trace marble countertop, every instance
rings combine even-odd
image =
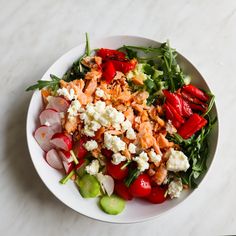
[[[17,0],[9,0],[1,3],[0,16],[0,67],[1,77],[0,122],[0,150],[1,154],[0,175],[0,207],[0,235],[77,235],[158,235],[207,235],[236,234],[236,189],[235,185],[236,179],[236,158],[234,149],[236,128],[233,124],[235,120],[236,110],[236,68],[234,55],[236,51],[236,0],[192,0],[167,1],[148,0],[122,0],[116,1],[102,0],[72,1],[43,0],[37,1]],[[61,55],[84,40],[84,32],[89,32],[91,38],[122,34],[140,35],[162,41],[170,39],[171,43],[197,67],[206,79],[215,94],[220,117],[220,141],[215,160],[208,175],[194,195],[179,207],[155,220],[149,222],[130,225],[116,225],[98,222],[85,217],[71,210],[56,199],[42,183],[31,162],[26,143],[25,127],[27,110],[31,94],[24,92],[25,88],[40,78],[51,64]]]

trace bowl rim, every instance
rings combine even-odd
[[[216,100],[214,103],[215,114],[217,117],[217,124],[215,148],[212,154],[212,159],[205,173],[203,178],[201,179],[197,188],[190,190],[190,193],[181,201],[177,203],[177,204],[166,210],[160,214],[135,220],[129,220],[128,222],[123,220],[116,221],[110,220],[101,219],[97,217],[90,216],[89,214],[82,213],[73,208],[66,203],[58,196],[54,193],[43,178],[43,177],[38,170],[36,161],[32,158],[33,154],[33,150],[31,148],[29,141],[29,136],[33,134],[29,132],[29,131],[30,109],[32,105],[33,98],[37,91],[34,91],[32,95],[28,106],[26,122],[26,132],[27,144],[31,160],[36,171],[41,180],[47,188],[53,195],[57,199],[65,205],[77,213],[94,220],[107,223],[120,224],[130,224],[144,222],[153,220],[159,218],[165,214],[170,213],[171,210],[175,209],[182,204],[188,200],[193,194],[191,193],[198,191],[200,188],[200,186],[205,179],[209,172],[212,167],[215,157],[218,151],[219,138],[220,128],[220,121],[219,114],[217,109]],[[95,38],[89,41],[94,42],[114,39],[123,37],[133,38],[139,40],[144,40],[153,41],[153,43],[161,43],[154,39],[141,36],[133,35],[128,35],[113,35],[105,37]],[[65,53],[56,59],[49,67],[42,76],[40,80],[55,66],[61,58],[65,57],[78,48],[84,46],[85,48],[85,44],[84,40],[83,42],[72,48]],[[177,50],[178,55],[182,57],[202,78],[205,83],[210,91],[212,91],[209,86],[205,79],[196,67],[184,56]]]

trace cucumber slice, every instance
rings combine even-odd
[[[116,215],[120,213],[124,210],[125,206],[125,200],[115,195],[111,195],[110,197],[106,195],[107,196],[103,196],[100,200],[100,205],[103,211],[111,215]]]
[[[83,198],[93,198],[98,196],[101,195],[100,185],[96,178],[94,176],[87,174],[86,174],[81,177],[82,178],[77,178],[76,181],[75,181],[79,188],[80,194],[81,194]]]

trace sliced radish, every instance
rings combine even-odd
[[[96,176],[101,185],[102,188],[105,193],[107,193],[108,196],[111,196],[114,190],[114,180],[111,176],[107,175],[103,175],[101,172],[96,175]]]
[[[71,162],[69,163],[65,161],[62,161],[66,174],[68,174],[73,170],[75,165],[74,166],[74,162]]]
[[[86,138],[85,136],[81,138],[74,144],[73,149],[75,154],[78,159],[84,158],[87,154],[89,152],[85,149],[84,144],[88,141],[87,136]]]
[[[54,109],[59,112],[66,112],[68,110],[70,103],[65,99],[61,97],[54,97],[50,98],[49,102],[46,108],[47,109]]]
[[[39,126],[41,127],[37,128],[34,134],[34,136],[36,140],[40,146],[44,151],[48,151],[54,147],[52,143],[50,143],[51,138],[52,138],[55,133],[55,130],[50,127],[43,125],[45,126]]]
[[[61,157],[62,160],[68,163],[72,162],[73,161],[73,157],[71,156],[70,152],[62,150],[58,152],[60,157]]]
[[[47,152],[46,156],[46,160],[48,164],[52,167],[56,169],[63,169],[63,165],[61,160],[56,150],[55,149],[51,149],[51,150]]]
[[[39,118],[41,125],[45,125],[49,126],[56,125],[61,125],[60,113],[53,109],[49,109],[51,108],[43,110],[39,116]]]
[[[66,134],[62,133],[55,133],[57,134],[53,135],[52,140],[51,138],[50,143],[54,145],[58,148],[66,151],[70,151],[72,148],[72,141]]]

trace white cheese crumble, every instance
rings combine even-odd
[[[97,88],[95,93],[96,95],[97,96],[101,98],[104,97],[104,91],[102,89],[98,88]]]
[[[130,121],[129,120],[125,120],[125,121],[121,123],[122,129],[122,131],[126,131],[130,128],[132,128],[132,125]]]
[[[80,116],[81,120],[83,120],[84,124],[84,128],[83,130],[84,134],[91,137],[95,136],[95,132],[102,126],[109,127],[114,127],[116,130],[120,130],[120,124],[125,121],[124,120],[124,115],[123,113],[118,111],[110,105],[106,106],[105,102],[99,101],[94,104],[90,103],[91,104],[87,104],[86,109],[82,112]]]
[[[182,171],[186,172],[187,170],[190,166],[187,156],[182,152],[181,151],[177,151],[172,148],[170,148],[168,152],[167,151],[166,156],[168,159],[167,164],[166,162],[167,170],[170,171],[177,172]]]
[[[97,160],[93,160],[90,164],[85,167],[86,172],[91,175],[96,175],[98,173],[99,169],[99,161]]]
[[[171,198],[171,199],[176,198],[178,198],[179,197],[181,192],[182,192],[183,188],[182,182],[180,178],[173,180],[169,183],[167,192],[168,194]]]
[[[112,159],[113,158],[111,162],[115,165],[117,165],[121,163],[121,162],[126,160],[126,157],[120,154],[120,153],[116,153],[112,155]]]
[[[114,136],[106,132],[104,134],[104,145],[108,150],[112,150],[115,154],[116,153],[120,151],[124,151],[126,146],[126,143],[122,141],[119,137],[114,135]]]
[[[70,105],[67,111],[69,115],[68,117],[70,118],[73,117],[78,116],[81,106],[80,102],[77,100],[73,100]]]
[[[98,146],[98,145],[96,141],[94,140],[90,140],[92,141],[87,141],[84,145],[84,146],[87,151],[91,151],[99,147]]]
[[[160,162],[162,158],[160,154],[158,154],[153,150],[155,149],[151,149],[151,151],[149,153],[149,157],[151,162],[156,163],[156,162]]]
[[[66,98],[71,101],[71,100],[76,99],[77,99],[77,97],[75,93],[74,89],[70,89],[69,91],[65,88],[64,87],[57,90],[58,95],[64,96]]]
[[[139,156],[133,158],[133,160],[137,162],[138,166],[138,168],[141,172],[144,171],[149,168],[149,165],[148,161],[149,159],[147,153],[145,153],[144,151],[140,153]]]
[[[128,147],[128,149],[131,154],[135,154],[137,150],[137,147],[132,143],[130,143]]]
[[[128,130],[126,132],[126,137],[131,140],[137,139],[136,138],[136,134],[133,128],[128,128]]]

